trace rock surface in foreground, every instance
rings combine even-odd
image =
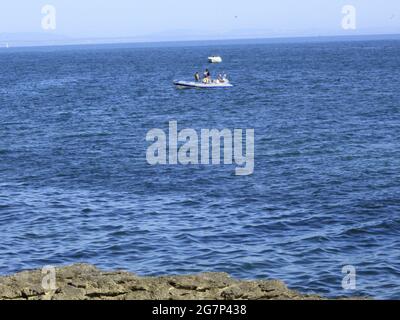
[[[207,273],[189,276],[139,277],[127,272],[104,272],[91,265],[75,265],[56,269],[56,290],[45,290],[42,286],[43,273],[39,270],[22,272],[12,276],[0,277],[0,299],[7,299],[46,300],[52,299],[59,300],[86,300],[91,299],[114,300],[208,300],[230,300],[247,299],[252,300],[263,299],[268,300],[272,299],[281,300],[296,299],[300,300],[309,299],[321,299],[317,296],[302,295],[287,288],[284,283],[276,280],[260,281],[241,281],[235,280],[225,273]]]

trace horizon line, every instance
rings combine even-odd
[[[342,34],[322,35],[307,35],[293,36],[285,35],[261,37],[226,38],[216,39],[205,38],[203,39],[191,39],[185,40],[181,39],[171,40],[173,39],[163,40],[145,40],[135,39],[135,37],[128,37],[116,38],[118,37],[102,38],[98,37],[94,38],[71,38],[69,44],[67,39],[35,41],[38,43],[32,43],[28,40],[20,41],[14,41],[20,43],[30,43],[26,45],[22,44],[14,46],[9,46],[13,43],[12,39],[0,42],[9,45],[8,49],[15,48],[55,47],[82,46],[107,45],[150,45],[161,44],[198,43],[205,42],[209,43],[228,42],[262,41],[297,40],[318,40],[338,38],[353,40],[358,40],[355,38],[362,38],[399,37],[400,41],[400,33],[375,33],[371,34],[352,34],[346,35]],[[66,43],[62,44],[56,43],[58,41],[65,41]],[[0,47],[0,49],[6,49],[6,47]]]

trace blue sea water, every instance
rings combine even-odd
[[[277,278],[284,280],[291,288],[330,296],[355,295],[399,299],[400,275],[400,40],[339,42],[238,44],[143,47],[133,45],[11,49],[0,52],[0,275],[50,264],[63,265],[78,262],[92,263],[104,269],[124,269],[144,275],[223,271],[244,279]],[[146,133],[153,128],[167,129],[169,120],[177,120],[179,128],[255,129],[255,173],[246,177],[234,176],[234,166],[149,166],[146,161]],[[211,67],[211,72],[227,71],[235,87],[229,90],[176,90],[171,83],[175,79],[191,79],[195,71],[204,71],[207,56],[217,53],[223,57],[224,64]],[[351,264],[357,269],[357,291],[342,290],[342,268]]]

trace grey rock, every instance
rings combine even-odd
[[[227,300],[248,299],[252,300],[265,299],[300,299],[321,299],[321,297],[301,294],[287,288],[283,282],[275,280],[249,281],[242,281],[236,280],[224,273],[205,273],[196,275],[180,276],[146,277],[140,277],[124,271],[104,272],[91,265],[77,264],[56,269],[56,290],[44,290],[41,285],[43,276],[40,270],[22,272],[17,274],[0,278],[0,300],[22,299],[27,300]]]

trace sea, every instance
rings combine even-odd
[[[331,297],[365,296],[377,299],[400,299],[400,39],[351,40],[263,41],[195,43],[124,44],[16,48],[0,49],[0,274],[5,275],[23,270],[85,262],[106,270],[122,269],[146,276],[211,272],[226,272],[239,279],[281,279],[292,289]],[[177,121],[179,129],[255,129],[254,173],[247,176],[235,176],[235,164],[150,165],[146,158],[148,131],[157,128],[168,131],[169,121]],[[203,73],[207,67],[214,76],[225,72],[234,86],[227,89],[179,90],[173,86],[173,80],[192,80],[195,72]],[[211,55],[221,55],[223,64],[209,65],[206,58]]]

